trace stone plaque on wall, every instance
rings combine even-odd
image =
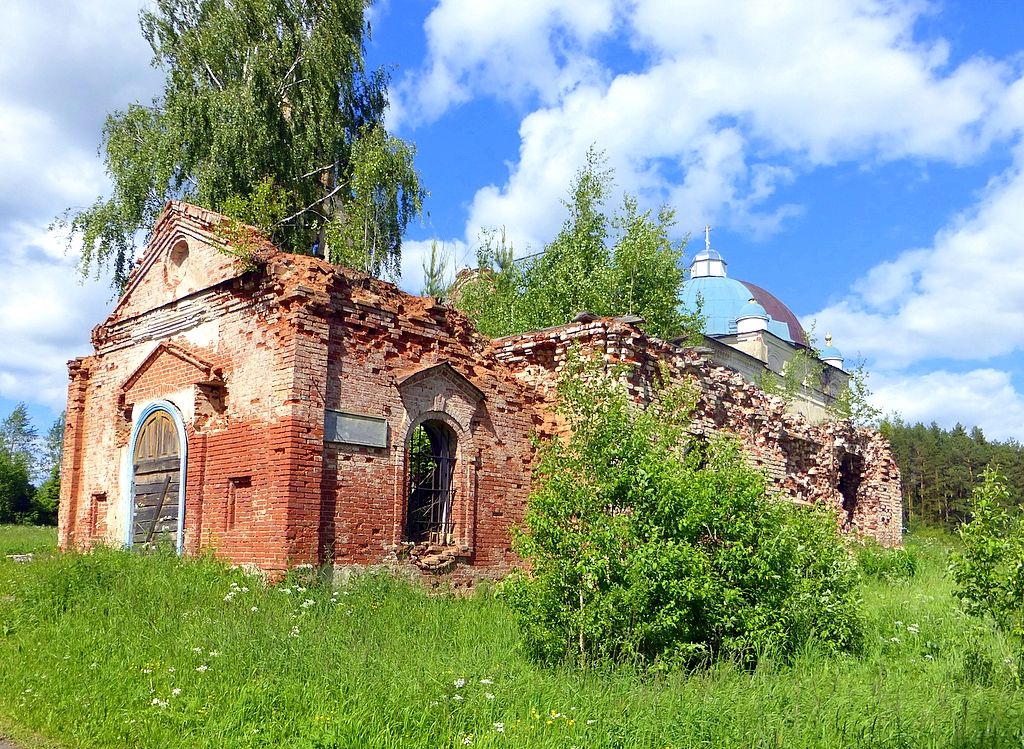
[[[386,448],[388,444],[388,424],[387,419],[365,415],[348,413],[335,410],[327,409],[325,413],[325,441],[382,448]]]

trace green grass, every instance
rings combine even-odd
[[[520,651],[514,619],[498,596],[435,596],[385,576],[365,576],[337,591],[311,580],[293,579],[276,588],[213,562],[101,550],[89,555],[44,555],[27,565],[0,558],[0,723],[18,737],[40,735],[73,747],[425,747],[516,747],[1020,747],[1024,739],[1024,700],[1014,648],[987,625],[958,613],[945,572],[947,546],[940,540],[911,541],[917,563],[913,578],[865,578],[863,592],[868,624],[868,643],[861,654],[831,658],[810,647],[789,664],[765,663],[750,673],[727,663],[693,674],[646,675],[627,670],[588,672],[534,665]],[[18,545],[7,535],[21,532],[0,527],[0,549]]]
[[[4,558],[8,555],[16,554],[39,553],[56,551],[57,528],[50,526],[10,525],[0,525],[0,558]]]

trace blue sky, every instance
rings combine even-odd
[[[621,190],[637,194],[647,208],[666,202],[676,209],[678,234],[701,238],[702,226],[711,223],[713,244],[727,258],[731,275],[768,287],[821,335],[828,331],[849,359],[866,358],[877,405],[912,420],[981,425],[990,437],[1024,440],[1024,46],[1024,2],[862,0],[735,2],[723,0],[384,0],[373,7],[369,61],[392,69],[391,130],[417,144],[419,166],[431,195],[424,218],[406,237],[401,287],[419,292],[423,254],[435,238],[468,263],[481,227],[504,227],[520,253],[540,250],[563,222],[561,199],[591,143],[604,150]],[[8,272],[0,276],[0,416],[25,399],[43,432],[62,406],[66,359],[89,352],[88,331],[106,315],[110,292],[103,279],[76,284],[75,257],[46,226],[64,207],[87,204],[109,189],[96,150],[105,112],[157,93],[160,83],[136,24],[139,0],[65,1],[59,14],[30,0],[15,0],[0,37],[0,255]]]

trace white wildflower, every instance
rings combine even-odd
[[[208,670],[209,668],[207,664],[201,664],[200,666],[196,667],[195,671],[202,673]]]
[[[479,680],[479,683],[485,685],[491,685],[494,683],[492,679],[488,678],[483,678]]]
[[[167,669],[169,674],[170,672],[171,674],[175,673],[176,670],[175,667],[170,667]]]
[[[169,702],[165,700],[161,700],[160,698],[154,697],[151,703],[154,706],[161,708],[161,709],[169,707]]]
[[[297,626],[293,626],[290,632],[290,636],[293,637],[298,637],[300,633],[299,629]]]
[[[246,593],[249,592],[249,588],[244,586],[240,588],[240,589],[242,593]]]
[[[505,724],[502,722],[494,722],[493,726],[496,732],[503,733],[505,732]]]
[[[143,668],[142,671],[142,673],[146,674],[150,674],[152,673],[152,669],[148,668]]]
[[[200,654],[204,653],[202,648],[197,646],[192,648],[193,652],[198,653],[196,654]]]
[[[890,638],[890,642],[897,644],[901,643],[900,642],[900,640],[898,637],[894,636],[895,637]]]
[[[172,691],[172,696],[180,696],[181,692],[182,692],[181,688],[174,688]]]
[[[225,595],[224,600],[226,602],[230,602],[234,599],[235,595],[235,594],[234,590]]]
[[[456,689],[460,689],[464,687],[467,683],[466,679],[462,678],[458,678],[453,682]]]
[[[459,694],[456,694],[451,698],[455,701],[460,702],[464,700],[463,696]]]
[[[465,736],[462,740],[462,744],[465,745],[472,745],[473,741],[471,733],[470,735]]]
[[[259,610],[257,606],[252,606],[250,610],[252,612],[258,612]]]
[[[304,608],[308,608],[314,605],[315,605],[315,601],[313,599],[309,599],[307,598],[302,602],[301,607]]]
[[[916,624],[911,624],[907,626],[907,631],[915,635],[919,633],[919,626],[915,623]]]
[[[220,655],[219,651],[212,651],[212,650],[207,654],[211,657],[215,658],[220,656]]]
[[[493,693],[487,692],[484,695],[487,700],[493,700],[495,699],[495,695]]]

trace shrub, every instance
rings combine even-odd
[[[1001,628],[1019,638],[1024,638],[1024,512],[1020,505],[1011,505],[1005,479],[997,470],[985,469],[982,483],[973,490],[970,508],[971,520],[959,530],[963,548],[952,555],[950,567],[956,586],[956,594],[967,612],[979,616],[991,616]]]
[[[856,549],[855,554],[858,569],[866,576],[889,581],[912,578],[917,572],[918,562],[916,554],[911,549],[901,548],[887,549],[875,542],[865,542]]]
[[[531,571],[512,577],[504,591],[518,615],[530,653],[546,662],[569,658],[582,662],[625,661],[657,665],[694,664],[725,654],[750,664],[764,653],[787,654],[814,637],[828,648],[849,648],[858,641],[861,629],[854,570],[832,517],[768,497],[763,476],[745,464],[737,444],[726,439],[703,444],[686,439],[686,425],[692,402],[691,392],[678,386],[662,389],[647,409],[634,404],[618,376],[609,377],[576,359],[559,388],[559,409],[571,430],[571,437],[540,444],[536,482],[515,547],[529,563]]]

